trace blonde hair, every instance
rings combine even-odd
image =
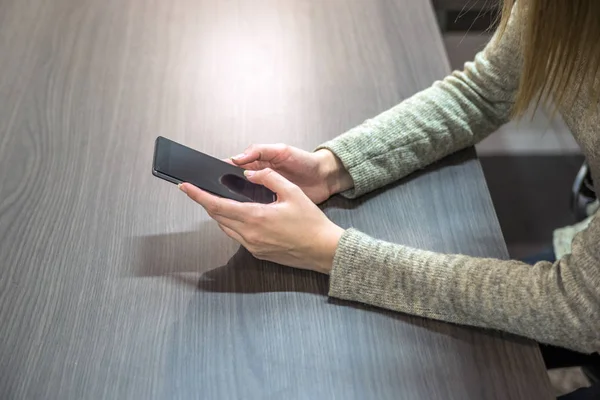
[[[600,64],[600,0],[504,0],[498,29],[501,36],[504,32],[513,6],[518,8],[524,17],[521,41],[523,54],[523,69],[513,111],[514,116],[522,116],[533,102],[536,110],[540,104],[547,106],[551,100],[556,108],[563,109],[571,107],[579,94],[589,95],[591,100],[590,109],[596,105],[599,97],[598,89],[594,83],[598,75]]]

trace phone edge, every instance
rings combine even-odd
[[[154,146],[152,166],[152,175],[156,177],[160,178],[164,180],[177,185],[183,183],[183,182],[179,180],[168,175],[162,173],[156,170],[156,160],[159,140],[162,139],[167,139],[161,136],[159,136],[155,139],[154,144]]]

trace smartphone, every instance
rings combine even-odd
[[[254,202],[266,204],[274,202],[277,198],[275,193],[263,186],[248,181],[244,175],[243,169],[175,142],[163,137],[157,137],[155,144],[152,174],[169,182],[177,184],[187,182],[215,195],[241,202]]]

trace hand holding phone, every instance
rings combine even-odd
[[[231,158],[233,163],[248,170],[259,170],[270,168],[301,188],[304,193],[316,204],[320,204],[334,194],[344,191],[353,187],[354,183],[350,175],[340,160],[330,151],[326,149],[320,149],[314,152],[310,152],[291,146],[283,144],[252,144],[243,153]]]
[[[300,188],[272,169],[267,168],[257,171],[250,171],[248,178],[251,182],[263,185],[278,194],[277,205],[268,205],[253,203],[241,203],[217,197],[188,183],[182,184],[180,188],[191,199],[201,205],[227,235],[238,242],[257,258],[285,265],[327,273],[331,270],[334,256],[339,241],[345,230],[334,224],[306,195]]]

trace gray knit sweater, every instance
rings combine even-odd
[[[366,303],[401,312],[462,324],[497,329],[532,338],[536,340],[585,352],[600,351],[600,218],[594,218],[587,228],[573,239],[572,252],[554,263],[542,262],[532,266],[519,262],[430,252],[377,240],[353,229],[346,230],[339,242],[330,279],[330,296]],[[394,181],[451,153],[475,144],[508,120],[520,76],[519,16],[513,14],[506,33],[499,39],[495,38],[462,72],[458,71],[391,109],[321,146],[330,150],[339,157],[354,180],[354,188],[342,195],[354,198]],[[585,113],[591,100],[582,94],[570,110],[560,110],[590,164],[596,184],[596,192],[600,194],[600,116],[597,111],[591,118]]]

